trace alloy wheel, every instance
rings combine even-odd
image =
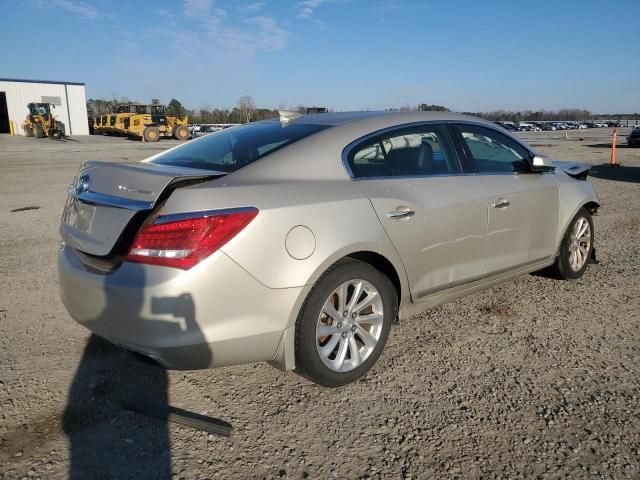
[[[569,265],[573,271],[580,271],[588,260],[591,244],[591,228],[588,220],[584,217],[581,217],[575,222],[569,238],[569,243],[568,247],[569,253]]]
[[[362,279],[355,279],[344,283],[334,290],[324,303],[317,322],[316,333],[316,346],[320,358],[327,367],[336,372],[348,372],[360,366],[373,352],[380,338],[383,328],[383,318],[384,314],[382,298],[377,289],[370,283]]]

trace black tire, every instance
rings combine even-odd
[[[39,123],[35,123],[33,129],[34,127],[34,136],[37,138],[44,138],[45,136],[44,130],[41,124]]]
[[[61,122],[57,122],[57,126],[59,131],[59,136],[61,137],[65,137],[66,135],[66,129],[65,124]]]
[[[34,133],[33,128],[29,126],[26,126],[24,127],[25,137],[34,137]]]
[[[367,263],[352,259],[345,259],[338,262],[328,269],[316,283],[310,292],[302,307],[296,323],[295,336],[295,346],[296,372],[316,383],[328,387],[337,387],[345,385],[354,381],[366,374],[376,362],[385,346],[392,321],[397,316],[398,304],[398,297],[395,288],[387,276]],[[342,372],[335,371],[324,364],[317,349],[316,330],[319,318],[325,302],[338,287],[344,283],[357,279],[362,279],[372,285],[379,293],[382,304],[383,319],[379,338],[369,356],[358,366],[348,371]],[[352,296],[354,291],[350,290]]]
[[[185,141],[189,138],[189,131],[187,127],[183,125],[179,125],[174,127],[173,132],[173,137],[178,140]]]
[[[160,135],[160,133],[158,127],[146,127],[143,132],[144,140],[148,142],[155,142],[159,141]]]
[[[566,280],[571,280],[580,278],[586,270],[592,258],[595,238],[594,229],[591,213],[584,207],[579,210],[570,223],[564,235],[559,251],[558,255],[552,268],[553,274],[557,277]],[[590,241],[586,260],[580,269],[575,270],[571,267],[570,260],[572,240],[572,233],[580,219],[584,219],[588,222],[590,234]]]

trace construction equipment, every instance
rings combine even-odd
[[[26,136],[31,137],[42,138],[46,136],[50,138],[60,138],[65,136],[65,125],[53,117],[52,110],[55,106],[48,103],[28,103],[29,113],[22,125]]]
[[[96,115],[94,121],[94,135],[100,135],[104,133],[103,128],[103,121],[104,115]]]
[[[179,140],[187,140],[189,136],[187,116],[181,117],[166,114],[165,106],[160,104],[154,104],[150,105],[135,105],[135,113],[123,118],[124,131],[129,135],[151,142],[155,142],[159,140],[161,136],[170,137],[172,136]]]
[[[112,114],[107,115],[107,124],[105,128],[107,133],[111,135],[116,134],[117,132],[116,128],[116,124],[117,114],[112,113]]]
[[[130,103],[116,106],[115,112],[96,117],[94,128],[95,134],[120,135],[126,135],[152,142],[158,141],[162,136],[175,138],[179,140],[185,140],[189,139],[188,116],[166,115],[165,106],[160,104],[146,105],[142,104]]]
[[[121,104],[116,107],[114,131],[110,132],[123,135],[128,135],[127,127],[129,123],[127,119],[137,113],[139,105],[137,104]]]

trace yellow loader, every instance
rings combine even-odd
[[[156,104],[151,105],[136,105],[136,113],[127,117],[123,121],[126,133],[149,142],[155,142],[159,140],[161,136],[172,137],[183,141],[189,139],[188,122],[188,116],[178,117],[166,114],[164,105]]]
[[[65,127],[63,123],[55,119],[51,111],[55,106],[48,103],[28,103],[29,113],[22,125],[26,136],[31,137],[42,138],[46,137],[58,139],[65,136]]]

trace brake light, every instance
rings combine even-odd
[[[137,234],[127,255],[127,261],[153,265],[166,266],[187,269],[191,268],[223,246],[249,224],[258,213],[256,208],[246,208],[241,210],[218,214],[212,213],[204,214],[200,216],[172,221],[161,222],[162,216],[154,223],[142,227]]]

